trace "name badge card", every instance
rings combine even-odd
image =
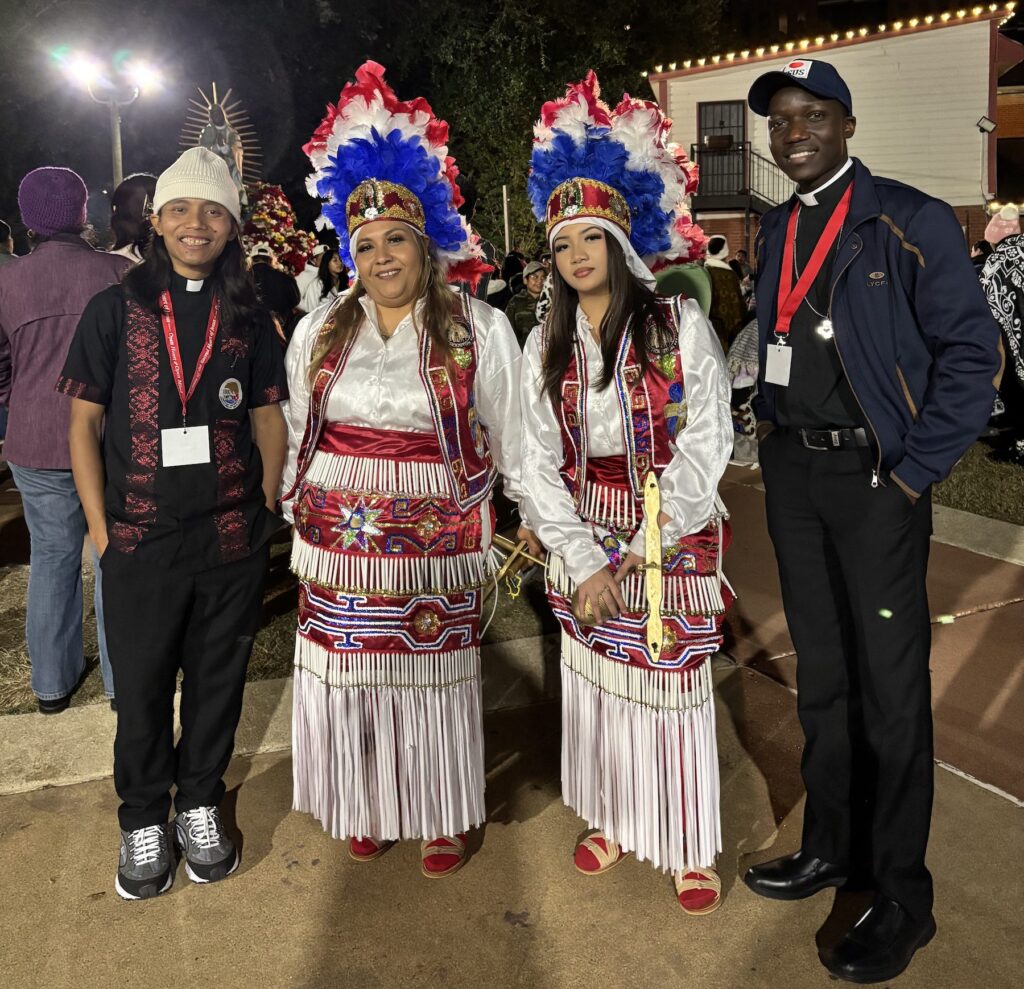
[[[211,459],[210,454],[210,443],[208,425],[161,429],[161,461],[163,467],[171,467],[209,463]]]
[[[790,379],[792,356],[792,348],[781,344],[770,344],[767,348],[767,357],[765,373],[766,382],[787,388]]]

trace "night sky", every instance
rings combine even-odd
[[[320,121],[326,100],[333,101],[367,46],[352,27],[320,17],[317,3],[286,3],[281,0],[218,3],[168,2],[162,4],[129,0],[89,3],[0,0],[0,22],[5,26],[0,41],[0,124],[6,137],[0,155],[0,216],[14,224],[18,220],[16,193],[18,180],[32,167],[61,164],[80,172],[95,198],[90,200],[90,216],[101,227],[107,210],[101,191],[111,186],[110,126],[107,108],[94,103],[62,73],[52,53],[86,51],[107,62],[143,58],[159,67],[165,81],[162,89],[144,93],[122,113],[123,168],[126,175],[136,171],[161,172],[180,151],[179,140],[191,96],[197,98],[196,85],[209,92],[214,81],[220,94],[231,87],[242,100],[255,127],[263,155],[263,176],[285,185],[307,226],[319,210],[302,189],[308,163],[300,149]],[[304,16],[287,16],[285,10],[301,9]]]

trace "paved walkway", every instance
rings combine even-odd
[[[416,844],[400,845],[374,864],[356,864],[310,817],[290,811],[291,767],[287,752],[234,760],[226,811],[242,832],[244,860],[239,872],[218,886],[194,887],[179,868],[173,891],[154,901],[123,903],[111,888],[116,862],[115,798],[108,780],[0,797],[0,868],[4,889],[0,968],[7,989],[199,985],[366,989],[401,987],[588,989],[693,985],[706,989],[800,989],[832,985],[815,957],[815,936],[832,937],[861,901],[826,893],[798,904],[759,900],[737,880],[746,865],[796,848],[800,823],[799,740],[792,692],[751,670],[721,668],[718,687],[725,849],[719,862],[725,885],[724,905],[714,916],[690,919],[675,906],[669,879],[630,859],[604,878],[577,875],[569,857],[582,823],[560,803],[557,781],[558,707],[551,701],[487,715],[489,820],[465,869],[450,879],[432,882],[420,877]],[[1024,956],[1018,930],[1024,904],[1020,864],[1024,856],[1020,811],[1005,800],[940,769],[930,863],[936,879],[938,936],[897,984],[902,989],[1009,989],[1019,985]]]

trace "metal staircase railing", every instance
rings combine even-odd
[[[700,180],[696,196],[706,199],[741,196],[759,199],[771,206],[777,205],[791,196],[792,183],[772,161],[753,151],[750,142],[741,142],[726,148],[713,148],[697,144],[692,144],[690,156],[700,167]]]

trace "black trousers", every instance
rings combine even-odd
[[[927,917],[933,901],[932,881],[924,863],[933,801],[933,755],[929,661],[931,633],[925,582],[931,530],[930,491],[913,504],[892,480],[871,488],[871,454],[866,450],[813,452],[775,431],[760,444],[769,531],[777,557],[786,617],[797,654],[798,711],[805,738],[802,773],[807,793],[802,846],[809,854],[848,868],[917,917]]]
[[[202,806],[217,806],[224,795],[223,775],[229,763],[241,708],[246,671],[258,625],[269,558],[269,543],[245,559],[198,572],[178,566],[159,566],[110,549],[102,557],[105,628],[118,705],[114,758],[114,784],[122,803],[118,811],[121,828],[129,830],[167,822],[171,804],[170,789],[176,786],[175,807],[178,813]],[[179,743],[174,745],[173,702],[179,668],[183,673],[180,711],[181,733]]]

